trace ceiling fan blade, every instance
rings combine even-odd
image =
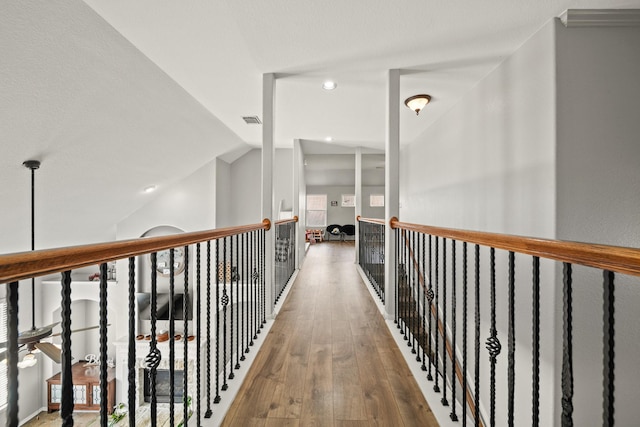
[[[76,329],[71,331],[71,333],[73,333],[85,331],[90,330],[97,329],[101,326],[97,325],[96,326],[92,326],[83,328]],[[55,333],[57,334],[52,334],[51,337],[57,337],[62,335],[62,333]],[[107,326],[111,326],[111,324],[107,324]]]
[[[61,349],[60,349],[51,343],[41,342],[39,343],[35,343],[35,347],[41,351],[51,359],[55,362],[59,364],[61,363]]]
[[[53,328],[61,322],[56,322],[49,325],[37,328],[19,332],[18,339],[18,343],[23,344],[27,344],[38,341],[43,338],[50,336]]]

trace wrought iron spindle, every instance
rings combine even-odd
[[[73,397],[72,362],[71,343],[71,271],[66,271],[62,273],[61,311],[62,347],[61,379],[62,397],[60,407],[60,415],[62,419],[62,426],[67,427],[74,426],[73,413],[74,406]]]
[[[562,393],[561,405],[562,407],[561,422],[563,427],[568,427],[573,426],[573,393],[574,389],[573,378],[573,353],[572,336],[573,332],[572,323],[572,265],[569,263],[563,263],[563,346],[562,369],[561,377]]]
[[[515,256],[514,252],[510,251],[509,252],[508,294],[508,375],[508,425],[512,427],[514,424],[514,412],[515,382]]]
[[[420,260],[422,261],[422,275],[423,279],[422,296],[422,304],[423,308],[422,313],[422,331],[421,336],[422,358],[422,364],[421,368],[423,372],[427,372],[426,359],[426,345],[427,347],[426,339],[428,339],[427,332],[427,322],[426,317],[430,309],[427,305],[426,278],[426,260],[425,262],[426,255],[425,234],[421,232],[422,247]]]
[[[230,264],[227,258],[227,241],[230,237],[225,237],[223,240],[223,289],[221,303],[222,303],[223,317],[223,336],[222,340],[223,344],[222,365],[223,372],[222,375],[223,383],[221,388],[224,392],[228,389],[226,369],[227,367],[227,309],[229,301],[229,297],[227,293],[227,282],[230,277]]]
[[[452,390],[452,410],[450,414],[451,420],[455,422],[458,421],[458,417],[456,413],[456,349],[456,306],[457,289],[456,272],[457,268],[456,261],[456,240],[452,240],[452,263],[451,267],[452,273],[452,300],[451,305],[452,327],[452,338],[451,342],[452,352],[451,380]],[[464,398],[463,400],[463,408],[464,406]]]
[[[245,361],[245,353],[248,352],[248,305],[247,307],[249,280],[247,264],[248,260],[248,252],[247,233],[243,233],[241,240],[243,257],[242,260],[242,271],[241,276],[244,282],[242,288],[242,293],[243,299],[242,308],[243,312],[241,318],[241,329],[243,332],[241,337],[243,350],[240,361]]]
[[[220,354],[220,317],[219,319],[220,311],[220,278],[221,273],[224,274],[224,267],[222,267],[220,262],[219,239],[216,239],[215,244],[215,254],[216,260],[215,264],[217,268],[216,275],[215,306],[216,319],[215,340],[215,387],[216,395],[214,399],[214,404],[221,402],[219,381],[220,373],[220,362],[219,358]]]
[[[169,250],[170,257],[169,274],[170,275],[169,279],[169,366],[170,398],[169,412],[170,420],[170,425],[175,425],[174,418],[175,420],[175,396],[173,391],[175,390],[175,309],[174,299],[175,291],[175,251],[173,248]]]
[[[428,307],[428,358],[429,358],[427,379],[431,381],[433,380],[432,369],[433,362],[432,343],[433,338],[432,333],[433,306],[434,294],[432,283],[433,258],[432,255],[432,236],[429,234],[428,245],[429,271],[429,281],[427,293]]]
[[[266,230],[260,230],[260,234],[262,242],[261,259],[261,280],[262,302],[262,323],[260,327],[262,329],[266,323]]]
[[[439,358],[438,360],[439,346],[440,334],[438,330],[439,328],[439,258],[439,237],[435,235],[435,280],[436,284],[435,289],[435,306],[434,304],[435,312],[435,355],[434,359],[435,365],[435,383],[433,388],[436,393],[440,392],[439,381]]]
[[[157,403],[156,389],[157,369],[161,360],[161,353],[157,347],[156,325],[157,321],[157,252],[151,253],[151,284],[150,327],[150,351],[145,360],[145,365],[149,372],[149,379],[151,398],[150,407],[151,427],[156,427],[157,423]]]
[[[399,300],[400,278],[400,263],[398,262],[400,258],[399,244],[400,234],[400,230],[396,228],[395,233],[395,254],[394,259],[396,260],[395,277],[395,300],[394,321],[397,325],[398,328],[400,328],[399,315],[400,317],[399,306]]]
[[[614,346],[615,342],[614,337],[614,315],[615,311],[614,288],[614,273],[605,269],[603,272],[604,279],[603,284],[603,309],[604,330],[603,337],[603,425],[610,426],[614,426]]]
[[[99,333],[100,373],[99,377],[100,385],[100,427],[108,427],[108,422],[107,405],[108,401],[107,373],[107,289],[107,263],[102,263],[100,266],[99,303]]]
[[[402,331],[404,335],[404,340],[408,340],[407,331],[408,330],[407,323],[408,301],[409,293],[408,289],[410,285],[409,284],[409,274],[410,272],[407,263],[408,256],[407,255],[408,249],[406,231],[402,229],[402,235],[403,261],[402,277],[403,281],[401,302],[402,306]]]
[[[252,231],[250,239],[250,263],[251,273],[250,304],[251,308],[250,313],[250,346],[253,346],[254,344],[253,340],[256,339],[255,326],[257,322],[257,318],[255,309],[256,293],[257,274],[256,270],[257,266],[256,251],[256,232]]]
[[[411,249],[413,252],[411,262],[412,279],[410,283],[411,294],[410,309],[411,335],[411,341],[410,345],[412,349],[412,354],[416,354],[416,337],[418,330],[416,326],[418,318],[417,314],[419,313],[417,294],[417,290],[419,289],[419,284],[418,271],[415,262],[416,258],[415,247],[415,232],[411,231],[410,233]],[[419,361],[418,357],[417,361]]]
[[[18,296],[19,282],[9,282],[6,286],[7,297],[6,297],[8,305],[7,310],[7,377],[8,384],[7,393],[7,424],[11,427],[18,427],[19,423],[19,413],[18,398],[19,394],[18,371],[18,324]],[[62,356],[64,361],[64,353]]]
[[[474,369],[474,419],[476,427],[480,426],[479,400],[480,388],[480,247],[476,243],[475,248],[475,302],[474,300],[475,308],[474,317],[475,337],[474,341],[475,345],[474,354],[474,360],[475,364]]]
[[[199,426],[201,419],[201,353],[200,349],[201,341],[201,244],[197,242],[196,247],[196,299],[197,303],[196,310],[196,425]]]
[[[532,351],[533,355],[532,370],[532,426],[537,427],[539,424],[539,406],[540,384],[540,260],[538,256],[533,256],[533,292],[532,301],[533,305],[532,322]]]
[[[207,405],[207,409],[205,413],[205,418],[209,418],[212,416],[211,403],[211,241],[207,241],[206,253],[207,270],[206,281],[207,279],[206,302],[206,318],[207,316],[206,327],[207,346],[206,355],[206,383]]]
[[[231,264],[230,279],[230,287],[229,285],[230,292],[230,368],[229,379],[235,378],[234,369],[237,369],[233,362],[234,352],[235,337],[234,336],[234,317],[235,313],[234,306],[234,294],[237,300],[237,291],[235,294],[233,289],[234,281],[237,287],[237,278],[236,280],[237,271],[234,275],[234,244],[233,235],[230,238],[230,260]],[[237,259],[235,262],[237,266]]]
[[[252,231],[248,237],[248,244],[249,250],[248,265],[250,274],[251,274],[249,282],[248,298],[247,302],[249,315],[248,320],[248,335],[249,347],[247,347],[247,352],[252,345],[253,347],[254,315],[253,317],[254,299],[254,283],[255,279],[254,274],[254,244],[253,246],[254,236],[255,232]]]
[[[237,328],[236,339],[237,343],[236,348],[237,353],[236,356],[236,363],[235,370],[240,369],[240,360],[242,352],[242,340],[241,336],[242,332],[241,325],[241,292],[240,288],[241,268],[240,247],[241,235],[236,235],[236,257],[235,255],[236,261],[236,330]]]
[[[490,367],[490,425],[495,427],[496,395],[495,380],[497,355],[498,356],[501,350],[501,345],[497,337],[496,320],[496,286],[495,263],[495,248],[490,248],[490,277],[491,289],[490,293],[491,303],[491,317],[490,336],[487,340],[486,347],[489,353],[491,366]]]
[[[462,351],[463,365],[462,369],[463,375],[462,391],[463,395],[462,414],[462,426],[466,427],[467,423],[467,419],[466,400],[465,396],[468,388],[467,374],[468,370],[467,361],[467,341],[468,319],[467,315],[468,303],[468,265],[467,242],[463,242],[463,262],[462,260],[463,268],[463,300],[462,315],[463,319],[462,332]]]
[[[442,386],[443,395],[441,402],[443,406],[448,406],[446,377],[447,371],[447,358],[446,349],[447,335],[446,331],[447,323],[447,249],[447,239],[443,237],[442,250],[442,299],[443,307],[442,326],[443,324],[442,333],[442,354],[443,388]]]
[[[136,331],[135,284],[135,257],[128,258],[129,310],[129,322],[128,357],[128,408],[135,408],[136,402]],[[135,427],[136,422],[135,411],[130,411],[128,416],[129,420],[129,427]]]
[[[184,287],[183,310],[183,326],[184,326],[182,339],[183,345],[183,419],[185,420],[184,424],[187,424],[188,414],[188,377],[189,379],[188,370],[188,352],[189,316],[190,310],[189,287],[189,246],[183,247],[184,253]]]

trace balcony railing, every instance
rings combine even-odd
[[[374,219],[370,219],[358,217],[359,237],[359,246],[358,244],[359,255],[358,259],[359,265],[367,278],[370,284],[383,304],[385,300],[385,224],[384,220]]]
[[[601,374],[602,389],[579,390],[591,401],[600,400],[601,405],[590,405],[589,418],[597,425],[598,407],[602,408],[602,425],[614,426],[615,397],[615,327],[614,280],[617,274],[640,276],[640,249],[541,239],[430,227],[391,220],[390,227],[395,229],[397,265],[394,308],[397,326],[437,393],[441,393],[441,404],[450,407],[450,418],[465,425],[507,425],[539,425],[543,414],[545,420],[555,419],[552,405],[541,405],[541,375],[546,377],[544,398],[554,394],[555,384],[548,380],[554,367],[540,361],[542,351],[552,360],[555,352],[553,340],[547,349],[541,342],[541,324],[550,321],[541,317],[541,306],[548,316],[556,309],[542,306],[541,289],[554,294],[557,279],[561,286],[562,340],[561,364],[555,368],[561,373],[560,421],[563,426],[574,425],[574,357],[583,356],[585,351],[574,347],[574,315],[573,291],[574,275],[580,278],[580,288],[601,294],[602,315],[592,316],[592,322],[603,319],[601,332],[591,328],[590,336],[600,335],[602,346],[602,366],[591,370],[593,375]],[[522,326],[515,323],[530,316],[530,338],[522,338]],[[526,375],[517,363],[531,369]],[[553,325],[545,332],[554,337]],[[602,279],[594,281],[594,269]],[[522,403],[531,401],[531,405],[527,410]],[[516,264],[526,266],[516,270]],[[530,414],[530,421],[522,414]],[[530,348],[529,357],[524,353]]]
[[[274,304],[278,302],[291,278],[295,270],[295,265],[296,225],[299,218],[295,217],[291,219],[275,221],[275,261]]]
[[[99,265],[99,281],[95,284],[99,294],[99,387],[89,397],[100,404],[100,426],[107,426],[112,408],[108,406],[108,350],[107,327],[112,320],[107,316],[108,286],[108,263],[119,261],[127,268],[128,290],[120,299],[128,306],[128,335],[124,347],[126,354],[126,396],[128,421],[121,421],[120,425],[135,426],[144,375],[148,376],[150,425],[156,425],[160,410],[165,411],[171,425],[180,425],[190,417],[195,425],[212,415],[212,404],[218,403],[266,323],[265,233],[271,226],[269,219],[257,224],[206,231],[74,247],[12,254],[0,256],[0,283],[6,283],[8,307],[8,337],[2,357],[6,358],[8,377],[8,400],[6,426],[19,426],[18,409],[19,353],[25,349],[31,351],[52,335],[51,326],[19,334],[18,315],[19,300],[18,285],[20,280],[61,273],[61,350],[47,346],[55,359],[57,351],[61,361],[61,388],[59,406],[63,426],[73,425],[74,399],[72,369],[71,334],[72,271],[83,267]],[[136,268],[143,256],[148,263],[148,295],[149,331],[139,332],[141,307],[135,296],[141,289]],[[168,371],[169,390],[181,390],[179,394],[168,392],[168,405],[159,402],[157,396],[158,370],[163,367]],[[160,307],[159,281],[161,277],[166,288],[166,307]],[[158,326],[166,317],[169,331],[160,331]]]

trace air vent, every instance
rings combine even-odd
[[[256,116],[243,116],[243,120],[244,120],[246,124],[261,124],[261,123],[260,119]]]

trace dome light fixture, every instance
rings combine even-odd
[[[152,185],[147,187],[143,190],[144,192],[145,193],[150,193],[154,191],[155,191],[156,187],[155,185]]]
[[[329,80],[328,80],[324,82],[323,81],[322,87],[323,89],[328,91],[333,90],[336,88],[337,88],[337,83],[333,81]]]
[[[332,142],[333,140],[334,139],[330,136],[327,136],[325,139],[326,142]]]
[[[405,105],[410,109],[416,112],[416,115],[419,115],[419,113],[431,100],[431,96],[426,94],[415,95],[410,97],[405,100]]]

